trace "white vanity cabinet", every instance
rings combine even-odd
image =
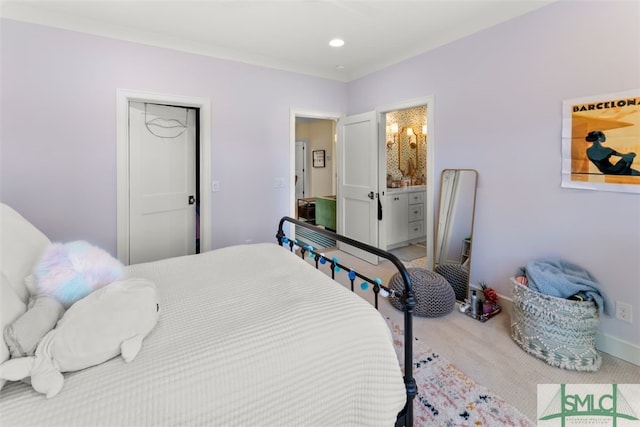
[[[386,195],[387,205],[386,213],[387,247],[406,241],[408,237],[407,218],[408,220],[408,194],[403,193]],[[383,219],[385,214],[383,210]]]
[[[387,249],[402,246],[415,241],[425,240],[426,236],[424,224],[425,224],[424,205],[426,191],[422,189],[412,192],[410,187],[408,188],[388,191],[385,197],[386,203],[385,210],[383,210],[383,218],[386,224]]]
[[[414,192],[408,194],[408,204],[409,202],[408,210],[409,214],[408,223],[408,239],[411,240],[418,239],[426,237],[424,225],[424,191]]]

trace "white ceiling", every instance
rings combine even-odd
[[[411,1],[391,0],[382,1],[350,0],[290,0],[271,1],[223,0],[175,1],[150,0],[128,1],[120,0],[44,1],[22,0],[2,0],[0,15],[6,18],[46,25],[227,59],[346,82],[544,6],[554,0],[415,0]],[[344,38],[345,46],[331,49],[327,43],[334,37]]]

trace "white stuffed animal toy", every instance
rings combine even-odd
[[[120,354],[126,362],[132,361],[141,350],[143,339],[154,329],[159,317],[159,303],[155,285],[146,279],[128,279],[112,283],[94,292],[72,305],[58,322],[55,328],[46,334],[36,349],[35,356],[10,359],[0,366],[0,378],[16,381],[30,376],[32,385],[34,389],[50,398],[58,394],[62,389],[64,380],[62,373],[80,370],[102,363]]]
[[[3,336],[13,358],[33,356],[37,345],[47,332],[53,329],[60,318],[69,307],[92,292],[108,284],[123,278],[123,265],[107,252],[85,241],[75,241],[67,243],[55,243],[50,245],[41,256],[32,274],[25,279],[26,285],[31,295],[27,311],[4,329]]]

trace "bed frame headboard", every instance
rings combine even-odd
[[[401,276],[404,283],[404,289],[400,298],[403,307],[404,317],[404,381],[406,389],[407,399],[404,409],[399,413],[395,426],[413,426],[413,399],[417,393],[417,386],[412,372],[413,362],[413,325],[412,320],[413,312],[416,302],[409,274],[403,263],[394,255],[386,251],[302,221],[285,216],[280,220],[276,238],[280,246],[287,245],[292,252],[295,246],[299,247],[302,258],[308,252],[314,255],[316,266],[323,261],[330,263],[331,273],[334,280],[336,268],[340,268],[349,271],[349,277],[351,281],[351,290],[354,291],[354,281],[356,276],[372,285],[372,289],[375,294],[375,307],[378,308],[378,294],[387,295],[395,292],[382,284],[378,279],[372,279],[361,274],[340,263],[335,259],[326,258],[323,254],[314,250],[311,246],[300,244],[295,240],[289,239],[284,231],[284,224],[288,223],[305,228],[334,240],[345,243],[354,247],[390,261],[397,269]]]

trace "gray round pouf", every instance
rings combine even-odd
[[[460,264],[449,263],[451,264],[439,264],[434,268],[435,272],[441,275],[450,283],[454,290],[457,300],[463,301],[468,298],[468,292],[469,272],[468,268]]]
[[[416,305],[414,309],[414,315],[424,317],[438,317],[443,316],[451,312],[455,305],[455,293],[452,287],[444,277],[434,272],[421,268],[407,268],[415,295]],[[391,279],[389,283],[389,288],[402,294],[404,290],[404,285],[400,273],[396,273]],[[397,309],[402,310],[402,304],[399,296],[390,296],[389,299],[392,305]]]

